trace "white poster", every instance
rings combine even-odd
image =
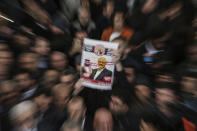
[[[86,87],[97,89],[106,90],[111,90],[112,88],[113,79],[114,75],[114,65],[112,55],[112,51],[118,49],[118,44],[116,43],[102,41],[89,39],[84,39],[83,52],[82,51],[81,66],[81,71],[82,85]]]

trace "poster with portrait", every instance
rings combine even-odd
[[[81,71],[82,85],[86,87],[97,89],[106,90],[111,90],[112,88],[113,79],[114,75],[114,69],[115,67],[113,62],[112,51],[118,49],[118,44],[116,43],[102,41],[89,39],[84,39],[83,49],[81,61]]]

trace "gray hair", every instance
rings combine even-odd
[[[9,113],[10,120],[14,120],[19,116],[28,111],[33,111],[31,112],[36,113],[37,112],[37,108],[36,104],[29,100],[25,101],[24,101],[18,104],[11,108],[11,109]]]
[[[68,121],[64,122],[64,124],[62,126],[60,131],[66,131],[70,129],[79,128],[80,130],[78,131],[82,131],[80,123],[75,121]]]

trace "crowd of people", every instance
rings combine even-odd
[[[197,31],[197,4],[196,0],[1,0],[0,3],[0,131],[197,131]],[[94,89],[82,86],[82,80],[80,77],[81,65],[81,57],[84,38],[106,41],[115,43],[119,45],[119,49],[113,52],[113,62],[115,66],[113,85],[111,90]]]

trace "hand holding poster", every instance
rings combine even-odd
[[[81,71],[82,85],[86,87],[97,89],[107,90],[111,90],[112,88],[113,79],[114,73],[114,68],[113,57],[112,51],[118,49],[118,44],[116,43],[107,42],[95,40],[88,39],[84,39],[84,43],[82,55],[81,64]]]

